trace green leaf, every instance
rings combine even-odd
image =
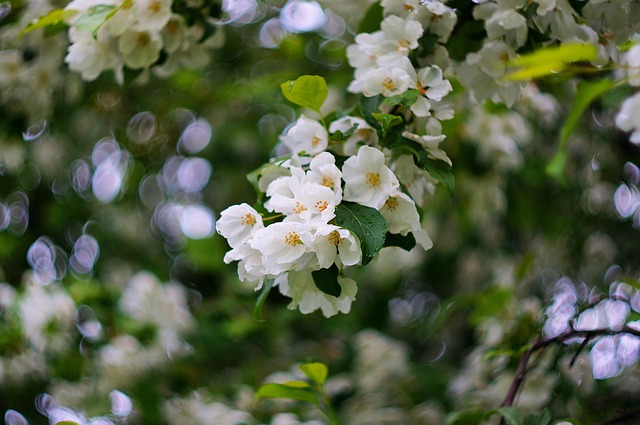
[[[293,81],[288,81],[281,84],[281,90],[286,99],[295,104],[315,111],[320,113],[320,108],[326,99],[328,94],[328,88],[324,78],[319,76],[305,75]]]
[[[29,23],[17,36],[20,37],[27,33],[40,28],[44,28],[62,23],[67,19],[73,16],[79,12],[75,10],[56,9],[43,16]]]
[[[514,407],[502,407],[495,410],[502,415],[507,425],[524,425],[524,417],[518,409]]]
[[[363,256],[362,261],[363,265],[367,264],[374,258],[377,253],[384,245],[387,229],[387,223],[383,216],[375,209],[351,202],[343,202],[336,207],[335,214],[335,221],[337,225],[353,232],[358,238],[360,242]]]
[[[338,282],[339,271],[336,265],[334,264],[329,268],[312,271],[312,276],[315,283],[316,287],[324,293],[335,297],[339,297],[341,293],[342,288]]]
[[[266,321],[263,317],[262,313],[263,307],[270,292],[272,288],[273,284],[273,279],[265,279],[261,292],[257,300],[253,311],[253,315],[256,320],[260,322],[264,322]]]
[[[58,421],[60,422],[55,422],[55,424],[53,425],[81,425],[80,423],[72,421]]]
[[[596,81],[581,81],[577,86],[576,96],[570,112],[562,128],[560,135],[560,147],[546,168],[546,173],[560,181],[564,172],[567,156],[566,150],[569,136],[579,121],[584,112],[591,103],[597,98],[619,84],[609,79],[603,79]]]
[[[256,399],[258,400],[263,397],[276,398],[281,398],[304,401],[317,405],[318,405],[317,397],[310,387],[308,383],[301,381],[294,381],[284,384],[279,384],[271,383],[263,385],[259,388],[256,394]],[[307,384],[305,386],[301,384]]]
[[[453,425],[462,424],[466,425],[473,424],[478,424],[482,423],[487,420],[491,413],[491,412],[482,411],[474,410],[466,410],[468,411],[455,412],[451,413],[447,418],[446,425]]]
[[[383,19],[383,9],[379,1],[375,1],[369,8],[365,14],[358,28],[358,33],[371,33],[376,31],[380,29],[380,25]]]
[[[508,80],[527,80],[533,78],[540,77],[562,71],[569,64],[573,62],[594,60],[597,56],[597,47],[591,44],[579,43],[568,43],[559,46],[555,46],[539,49],[529,54],[520,56],[510,61],[509,65],[523,67],[520,70],[507,74],[504,78]]]
[[[99,4],[93,6],[88,9],[88,13],[82,15],[78,20],[75,26],[80,30],[88,32],[95,36],[98,30],[115,12],[118,8],[112,5],[103,5]]]
[[[331,140],[337,141],[341,141],[345,140],[354,134],[360,124],[356,123],[350,128],[344,132],[337,130],[333,133],[330,135]]]
[[[371,114],[375,119],[381,126],[384,138],[389,128],[400,124],[403,122],[401,117],[396,115],[381,113],[372,112]]]
[[[387,233],[385,240],[384,247],[394,246],[399,247],[407,251],[409,251],[415,247],[416,243],[415,237],[410,233],[404,236],[399,234]]]
[[[300,366],[300,368],[307,377],[314,382],[319,385],[324,385],[325,382],[328,375],[328,370],[327,366],[322,363],[315,362],[313,363],[307,363]]]
[[[453,195],[455,186],[455,178],[452,173],[452,168],[446,163],[442,161],[429,158],[426,158],[421,166],[421,168],[428,172],[430,175],[443,184],[450,194]]]
[[[384,105],[399,105],[403,107],[409,107],[415,104],[420,96],[420,92],[415,89],[411,89],[402,94],[386,98],[383,102]]]

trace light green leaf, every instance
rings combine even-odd
[[[419,91],[415,89],[411,89],[402,94],[386,98],[383,102],[384,105],[399,105],[403,107],[409,107],[415,104],[418,99],[420,95]]]
[[[335,264],[328,268],[313,271],[312,276],[315,284],[318,289],[324,293],[335,297],[339,297],[341,293],[342,289],[338,281],[339,270]]]
[[[253,315],[256,320],[260,322],[266,322],[265,318],[264,320],[262,314],[263,307],[270,292],[272,288],[273,284],[273,279],[265,279],[262,290],[257,300],[253,311]]]
[[[306,376],[314,382],[319,385],[324,385],[325,382],[328,375],[328,370],[327,366],[322,363],[315,362],[313,363],[307,363],[300,366],[300,368]]]
[[[362,263],[364,265],[370,262],[384,245],[387,229],[387,223],[383,216],[375,209],[351,202],[343,202],[336,207],[335,214],[335,221],[337,225],[353,232],[359,239],[363,256]]]
[[[81,425],[80,423],[72,421],[60,421],[58,422],[57,422],[53,425]]]
[[[279,384],[271,383],[261,386],[256,393],[256,399],[258,400],[263,397],[276,398],[280,398],[304,401],[317,405],[318,405],[318,400],[316,394],[313,392],[308,383],[301,381],[294,381],[284,384]],[[301,382],[307,386],[305,386],[299,383]]]
[[[318,76],[308,75],[304,75],[293,81],[288,81],[281,84],[281,90],[286,99],[295,104],[315,111],[320,113],[320,109],[327,97],[328,93],[328,88],[324,78]]]
[[[89,8],[87,13],[82,15],[77,21],[76,26],[78,29],[90,33],[95,36],[99,28],[114,14],[118,7],[111,5],[106,5],[98,4],[100,5],[95,5]]]
[[[18,37],[20,37],[27,33],[37,29],[56,25],[62,23],[67,19],[73,16],[79,12],[75,10],[56,9],[43,16],[38,19],[32,21],[19,33]]]
[[[566,148],[568,138],[580,119],[587,107],[597,98],[618,84],[610,79],[603,79],[595,81],[581,81],[577,86],[576,96],[570,112],[562,128],[560,135],[560,147],[546,168],[546,173],[560,181],[564,172],[567,157]]]
[[[524,417],[518,409],[514,407],[502,407],[495,410],[502,415],[507,425],[524,425]]]
[[[385,136],[389,128],[398,125],[402,123],[402,119],[400,116],[389,114],[372,112],[371,114],[375,119],[381,126],[383,133],[383,137]]]
[[[570,63],[581,61],[589,61],[594,60],[597,56],[597,47],[591,44],[579,43],[568,43],[559,46],[555,46],[539,49],[529,54],[520,56],[510,61],[509,65],[514,66],[521,67],[522,69],[507,74],[504,78],[508,80],[526,80],[560,72]]]

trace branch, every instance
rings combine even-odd
[[[544,339],[539,337],[528,350],[523,355],[520,360],[516,369],[514,378],[502,404],[501,407],[508,407],[512,406],[520,388],[526,377],[528,371],[527,365],[532,355],[538,351],[542,351],[551,345],[558,343],[563,344],[572,339],[577,338],[584,338],[588,341],[604,336],[613,336],[623,334],[629,334],[640,338],[640,331],[626,325],[617,331],[609,328],[605,329],[585,330],[576,330],[572,327],[559,335],[551,338]],[[578,351],[580,351],[587,345],[583,343]],[[504,419],[500,423],[504,423]]]

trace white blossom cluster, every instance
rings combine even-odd
[[[69,32],[70,44],[65,60],[71,70],[78,72],[84,81],[93,81],[104,71],[113,71],[118,81],[122,83],[124,67],[134,70],[149,70],[152,66],[155,73],[165,77],[171,75],[180,69],[201,69],[210,62],[210,44],[218,42],[211,39],[201,43],[204,34],[202,28],[195,26],[188,26],[183,16],[172,12],[172,0],[73,0],[64,9],[70,16],[66,21],[70,25]],[[113,14],[96,29],[85,24],[87,17],[96,14],[99,8],[109,8]],[[166,55],[163,64],[154,66],[160,59],[162,54]]]
[[[381,24],[381,30],[371,33],[356,34],[355,43],[347,47],[347,56],[350,64],[355,70],[355,77],[348,87],[350,92],[363,94],[368,97],[379,95],[387,97],[400,95],[411,89],[418,90],[420,94],[417,101],[409,108],[416,117],[422,118],[421,123],[426,121],[426,126],[417,130],[421,135],[425,133],[435,137],[442,135],[440,121],[453,118],[451,106],[441,100],[453,90],[450,82],[444,77],[441,67],[434,64],[416,67],[409,57],[419,48],[419,40],[424,39],[429,32],[441,41],[447,40],[456,22],[455,10],[438,1],[421,2],[392,0],[382,2],[385,16]],[[421,61],[428,60],[421,57]]]
[[[602,332],[590,338],[590,347],[589,356],[591,361],[593,377],[597,379],[607,379],[621,374],[625,368],[636,364],[640,356],[640,337],[625,331],[626,328],[640,333],[640,322],[632,319],[632,312],[640,313],[640,292],[626,283],[615,281],[610,286],[608,296],[599,297],[591,293],[587,299],[584,288],[577,286],[566,277],[557,281],[552,304],[548,307],[546,313],[548,318],[543,329],[545,336],[549,338],[557,337],[570,331],[583,332],[587,331]],[[576,335],[576,337],[564,340],[566,344],[585,343],[585,336]],[[588,308],[580,308],[580,304],[589,303]]]
[[[376,144],[377,134],[363,119],[347,116],[332,122],[328,130],[318,122],[303,115],[281,137],[281,142],[293,152],[292,158],[271,163],[262,170],[258,184],[267,197],[263,207],[272,215],[265,218],[248,204],[234,205],[222,212],[217,224],[217,232],[225,237],[232,249],[225,256],[225,262],[238,261],[238,272],[240,279],[256,283],[256,289],[261,289],[265,279],[274,279],[282,293],[292,298],[291,308],[298,307],[304,314],[319,309],[328,317],[340,311],[347,314],[357,291],[355,281],[341,276],[337,277],[342,290],[339,298],[319,291],[314,282],[311,272],[336,266],[341,269],[361,263],[362,257],[361,241],[351,230],[335,225],[336,209],[344,201],[375,209],[385,218],[388,232],[405,236],[411,233],[423,248],[428,249],[432,244],[427,234],[422,228],[415,202],[400,189],[400,181],[389,166],[382,150],[364,143]],[[340,168],[337,164],[336,156],[328,150],[330,137],[329,133],[350,127],[357,123],[357,130],[345,140],[337,150],[348,156]],[[447,156],[441,151],[434,147],[433,152]],[[282,219],[269,225],[267,220]]]

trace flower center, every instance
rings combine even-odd
[[[144,47],[149,44],[150,40],[150,38],[149,34],[145,32],[142,32],[137,34],[136,43],[139,47]]]
[[[399,205],[399,203],[395,198],[391,197],[389,197],[385,203],[384,207],[388,209],[393,212],[394,211],[396,210]]]
[[[387,77],[382,82],[382,87],[387,90],[390,91],[394,90],[396,87],[396,86],[392,79]]]
[[[410,5],[405,3],[403,6],[406,11],[412,11],[415,9]]]
[[[334,231],[330,233],[328,237],[329,243],[333,244],[333,245],[337,246],[340,244],[341,240],[341,238],[339,232],[336,230],[334,230]]]
[[[317,147],[320,142],[321,142],[321,138],[317,137],[319,136],[314,136],[311,142],[311,143],[313,147]]]
[[[321,185],[325,187],[329,188],[333,190],[334,188],[334,182],[331,178],[327,176],[323,176],[322,178]]]
[[[328,206],[330,204],[326,201],[317,201],[315,204],[315,208],[321,212],[325,210]]]
[[[297,233],[292,231],[288,233],[285,237],[285,243],[291,246],[295,246],[303,243],[300,238],[300,237]]]
[[[243,216],[241,220],[241,224],[244,226],[251,226],[255,225],[256,221],[255,217],[251,214],[250,215],[249,213],[244,216]]]
[[[158,1],[153,1],[149,4],[148,8],[152,13],[156,13],[160,12],[162,8],[162,4]]]
[[[410,44],[408,40],[404,39],[402,39],[398,42],[399,46],[399,50],[408,49]]]
[[[293,207],[293,211],[295,214],[299,214],[304,211],[308,209],[307,208],[299,202],[296,202],[296,204],[294,208]]]
[[[378,187],[381,183],[380,175],[377,173],[367,173],[365,179],[366,184],[371,188],[373,188]]]

